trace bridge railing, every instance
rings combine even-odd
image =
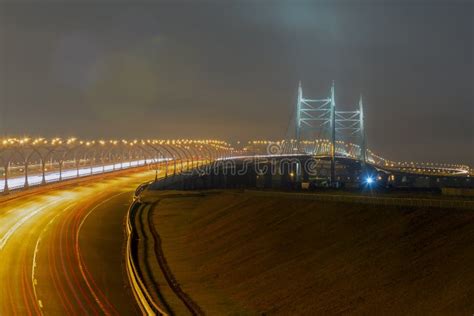
[[[5,194],[12,190],[20,189],[81,177],[143,166],[147,166],[156,169],[164,165],[167,172],[179,172],[179,168],[193,166],[204,161],[210,161],[231,155],[233,149],[225,142],[214,140],[136,140],[82,141],[74,138],[63,140],[58,138],[49,140],[42,138],[34,139],[25,138],[21,139],[7,139],[0,141],[0,192]]]

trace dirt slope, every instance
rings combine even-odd
[[[255,197],[247,193],[231,192],[219,193],[213,192],[202,196],[171,198],[162,200],[155,209],[154,220],[163,242],[163,250],[172,271],[184,290],[209,315],[235,314],[300,315],[318,314],[401,315],[472,315],[474,311],[474,215],[473,211],[383,208],[352,204],[325,203],[284,198]]]

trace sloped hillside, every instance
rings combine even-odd
[[[323,315],[333,314],[386,315],[472,315],[474,311],[474,211],[436,209],[404,209],[351,204],[304,201],[288,198],[257,197],[250,193],[230,192],[208,192],[201,195],[175,197],[162,199],[156,206],[153,219],[162,239],[164,254],[173,273],[185,292],[209,315],[236,314],[263,315]]]

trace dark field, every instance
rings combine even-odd
[[[473,315],[474,308],[474,212],[461,210],[400,208],[299,200],[290,198],[260,197],[248,193],[228,192],[207,192],[201,195],[185,193],[180,197],[165,198],[158,203],[153,218],[162,240],[163,251],[171,270],[185,292],[209,315],[236,314],[263,315],[355,314],[365,315]]]

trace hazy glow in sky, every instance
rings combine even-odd
[[[348,1],[334,1],[332,5],[301,1],[225,1],[185,1],[178,4],[89,1],[85,4],[64,2],[46,3],[4,1],[0,5],[0,133],[92,138],[104,137],[221,138],[230,140],[261,139],[279,139],[285,135],[295,102],[297,83],[301,79],[307,97],[326,97],[332,79],[336,81],[337,104],[340,109],[353,108],[362,92],[366,105],[366,126],[369,147],[382,156],[395,160],[405,160],[474,163],[474,108],[473,104],[474,62],[474,4],[469,1],[439,1],[435,4],[425,1],[368,1],[364,4],[352,4]]]

